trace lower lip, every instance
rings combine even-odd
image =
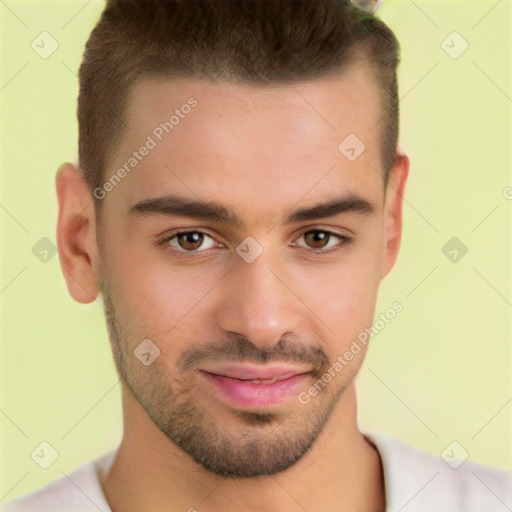
[[[280,404],[288,398],[297,394],[302,384],[310,375],[306,373],[292,376],[286,379],[280,380],[273,383],[265,383],[259,384],[249,381],[245,381],[209,373],[201,370],[201,374],[220,392],[221,397],[231,405],[238,407],[270,406]]]

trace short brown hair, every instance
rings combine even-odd
[[[376,16],[360,16],[346,0],[107,0],[107,4],[87,43],[79,73],[80,90],[78,99],[79,153],[80,166],[91,191],[102,185],[109,161],[119,144],[126,128],[126,105],[128,94],[134,83],[148,77],[194,77],[208,80],[225,79],[236,82],[265,86],[280,85],[344,72],[351,63],[362,62],[371,70],[382,92],[381,155],[385,186],[394,160],[398,139],[399,109],[396,71],[399,61],[399,45],[392,31]],[[95,208],[99,210],[99,201],[95,196]]]

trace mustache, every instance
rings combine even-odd
[[[322,375],[329,366],[329,359],[321,347],[308,345],[296,339],[281,339],[274,345],[270,347],[260,348],[243,336],[237,335],[218,343],[211,343],[189,349],[183,352],[178,359],[178,367],[184,370],[196,369],[199,363],[217,361],[249,362],[258,363],[279,362],[308,364],[313,368],[312,373]]]

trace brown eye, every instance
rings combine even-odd
[[[178,235],[178,242],[181,248],[188,250],[195,250],[199,248],[203,242],[204,237],[202,233],[196,232],[192,232],[188,233],[185,233]]]
[[[326,246],[330,239],[330,234],[326,232],[322,231],[310,231],[304,235],[306,243],[309,247],[316,249],[321,249]]]
[[[350,237],[324,230],[312,230],[305,233],[299,237],[299,242],[296,242],[298,246],[303,248],[310,249],[317,252],[328,252],[328,250],[337,246],[342,246],[351,243],[352,239]]]
[[[205,233],[197,231],[191,231],[189,232],[184,232],[178,233],[164,240],[164,244],[166,242],[179,252],[202,252],[214,247],[215,243],[212,237]]]

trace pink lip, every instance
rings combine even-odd
[[[237,408],[253,408],[259,406],[267,406],[276,405],[297,394],[304,381],[310,375],[305,371],[291,370],[289,366],[277,366],[261,368],[238,365],[224,368],[222,373],[213,373],[207,370],[200,371],[209,384],[213,385],[219,393],[220,399]],[[260,383],[254,382],[253,379],[279,379],[274,382],[264,381]]]
[[[209,367],[200,368],[202,371],[214,374],[242,380],[263,379],[271,379],[276,378],[281,379],[290,377],[296,375],[311,372],[311,367],[301,367],[294,365],[280,363],[278,364],[266,364],[265,366],[245,363],[241,364],[226,363],[224,364],[216,364]]]

